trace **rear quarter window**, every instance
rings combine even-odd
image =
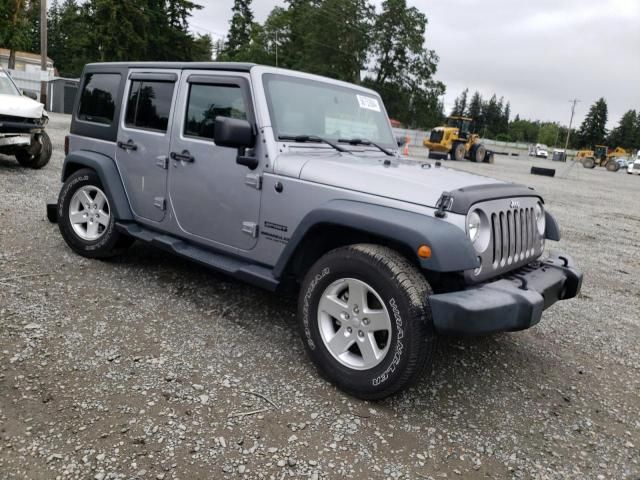
[[[106,125],[111,125],[114,120],[117,98],[121,80],[121,74],[103,73],[91,73],[86,75],[77,116],[79,120],[91,122]]]

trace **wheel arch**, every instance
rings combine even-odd
[[[82,169],[87,168],[93,170],[99,177],[102,185],[112,204],[112,207],[118,220],[133,220],[133,216],[119,172],[113,159],[103,154],[90,151],[77,151],[69,154],[65,159],[62,170],[61,177],[63,183],[74,173]]]
[[[335,248],[357,243],[375,243],[388,246],[398,251],[419,268],[424,270],[436,272],[457,272],[477,267],[477,256],[465,233],[453,224],[426,215],[373,204],[347,200],[334,200],[307,214],[300,223],[283,251],[274,268],[274,275],[277,279],[289,273],[300,277],[322,255]],[[424,244],[430,246],[433,253],[430,259],[422,259],[417,256],[418,247]]]

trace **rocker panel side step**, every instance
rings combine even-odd
[[[217,253],[170,235],[157,232],[134,223],[116,222],[116,228],[123,233],[161,249],[191,260],[205,266],[274,292],[280,285],[279,280],[274,277],[271,269],[220,253]]]

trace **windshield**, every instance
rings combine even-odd
[[[381,100],[377,95],[350,88],[318,81],[275,74],[265,74],[263,78],[272,124],[276,138],[298,136],[302,135],[315,136],[336,141],[344,139],[365,139],[384,146],[396,148],[389,122]]]
[[[0,70],[0,94],[11,95],[20,95],[19,91],[13,83],[6,72]]]

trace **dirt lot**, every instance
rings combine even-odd
[[[63,156],[62,144],[69,117],[55,115],[50,130],[55,148],[53,161],[42,171],[23,170],[13,159],[0,156],[0,478],[158,479],[235,478],[520,478],[640,478],[640,215],[637,207],[640,177],[575,167],[565,179],[531,176],[529,158],[496,157],[495,165],[456,163],[454,167],[529,184],[540,190],[561,225],[564,237],[558,247],[571,253],[586,275],[581,297],[552,306],[539,326],[525,332],[472,339],[443,339],[433,370],[412,390],[379,404],[353,400],[319,378],[304,353],[294,322],[295,302],[229,279],[139,243],[124,256],[112,261],[88,261],[69,251],[55,226],[45,220],[45,201],[56,198]],[[565,169],[547,160],[538,163]]]

